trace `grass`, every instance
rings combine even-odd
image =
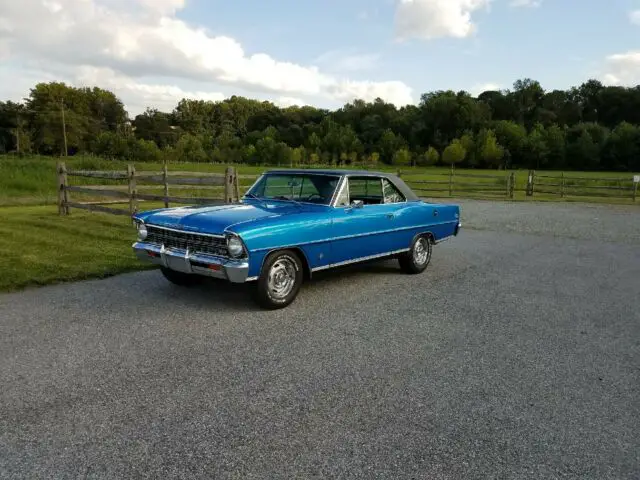
[[[69,217],[59,217],[56,207],[48,206],[0,208],[0,291],[13,291],[32,286],[38,286],[66,281],[106,277],[120,273],[150,268],[151,267],[137,260],[130,246],[135,240],[135,230],[129,218],[74,210]]]

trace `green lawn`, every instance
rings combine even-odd
[[[65,281],[104,277],[128,271],[151,268],[136,259],[131,248],[136,236],[134,228],[129,218],[74,210],[70,216],[60,217],[57,213],[57,208],[52,206],[0,208],[0,291],[11,291],[30,286],[37,286]]]

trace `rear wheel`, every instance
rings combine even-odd
[[[201,281],[201,277],[197,275],[180,272],[164,267],[160,267],[161,271],[165,278],[174,284],[181,286],[191,286],[197,284]]]
[[[257,289],[256,293],[258,302],[263,308],[270,309],[277,309],[286,307],[296,298],[303,280],[303,266],[300,257],[294,252],[290,250],[283,250],[272,254],[265,260],[260,277],[257,282]]]
[[[430,237],[426,235],[415,238],[408,252],[404,253],[399,256],[399,262],[401,269],[407,273],[414,274],[422,273],[426,269],[430,262],[432,251],[432,243]]]

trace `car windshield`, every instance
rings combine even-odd
[[[302,173],[288,174],[284,173],[272,174],[269,173],[262,176],[256,184],[249,190],[245,196],[263,199],[284,200],[309,203],[326,204],[330,203],[340,178],[339,176],[326,175],[320,174],[306,174]]]

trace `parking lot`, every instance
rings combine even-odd
[[[121,275],[108,279],[53,286],[0,296],[0,478],[417,478],[421,479],[518,478],[638,478],[640,474],[640,207],[627,207],[462,201],[463,230],[460,236],[437,246],[429,270],[420,276],[402,275],[395,262],[381,262],[318,274],[288,309],[271,312],[257,310],[246,287],[214,282],[190,289],[172,286],[156,271]]]

